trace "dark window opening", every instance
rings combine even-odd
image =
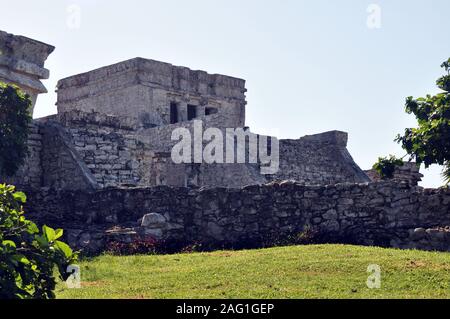
[[[170,105],[170,124],[174,124],[178,122],[178,107],[177,103],[172,102]]]
[[[216,114],[218,113],[218,109],[213,107],[206,107],[205,110],[205,114],[206,116]]]
[[[187,107],[187,111],[188,121],[192,120],[197,117],[197,106],[193,105],[188,105]]]

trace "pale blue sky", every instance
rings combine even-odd
[[[247,123],[255,133],[274,133],[283,138],[293,138],[335,129],[349,132],[349,149],[356,162],[364,169],[369,168],[380,155],[396,154],[403,155],[403,151],[393,140],[404,128],[415,124],[414,118],[404,113],[404,98],[409,95],[418,96],[436,92],[435,81],[442,73],[439,64],[450,56],[449,26],[450,0],[387,0],[383,1],[345,0],[274,1],[254,0],[150,0],[107,1],[103,0],[72,0],[8,1],[0,0],[0,30],[27,36],[57,46],[45,65],[51,72],[51,77],[45,83],[50,92],[38,99],[35,117],[56,113],[54,88],[58,79],[138,56],[247,79]],[[367,8],[372,3],[381,6],[381,29],[367,28]],[[70,28],[68,6],[75,4],[82,10],[79,28]],[[438,167],[426,172],[423,186],[437,186],[441,184]]]

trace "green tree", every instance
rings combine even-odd
[[[43,225],[41,233],[35,224],[25,218],[22,206],[26,199],[25,193],[15,192],[14,186],[0,185],[0,299],[49,299],[55,297],[54,292],[56,281],[54,275],[56,267],[62,280],[66,280],[70,275],[66,271],[68,266],[77,260],[77,254],[72,252],[71,248],[66,244],[58,240],[64,233],[61,229],[56,230]]]
[[[0,82],[0,176],[11,176],[15,174],[18,169],[23,163],[27,154],[27,142],[29,131],[29,126],[32,120],[30,112],[31,105],[31,101],[29,96],[20,90],[17,86],[9,85]]]
[[[442,174],[444,181],[447,185],[450,183],[450,80],[450,58],[440,66],[445,69],[446,73],[436,81],[437,86],[443,91],[433,96],[429,95],[415,99],[411,97],[406,98],[406,112],[409,114],[414,114],[418,123],[418,127],[405,129],[404,135],[398,135],[395,141],[401,144],[402,147],[410,157],[410,161],[414,161],[419,165],[424,164],[426,168],[433,164],[438,164],[444,166]],[[399,165],[401,161],[392,156],[389,158],[380,158],[373,168],[377,170],[383,178],[389,178],[395,167]]]
[[[416,116],[418,123],[418,127],[414,128],[407,128],[403,136],[398,135],[396,139],[402,146],[410,156],[410,158],[420,164],[424,164],[426,168],[433,164],[443,165],[444,169],[442,175],[447,185],[450,181],[450,83],[450,58],[440,66],[445,69],[446,73],[436,81],[437,85],[443,92],[437,94],[419,98],[408,97],[406,100],[406,112]]]

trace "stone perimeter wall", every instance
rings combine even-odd
[[[382,182],[359,184],[340,184],[325,186],[307,186],[294,182],[286,181],[234,189],[215,188],[207,189],[172,188],[163,186],[151,188],[121,189],[108,189],[93,193],[81,192],[54,192],[48,189],[30,193],[27,211],[31,217],[55,227],[64,227],[68,232],[68,239],[73,246],[93,252],[101,251],[111,235],[124,235],[123,240],[131,240],[136,234],[145,234],[168,240],[211,243],[215,245],[250,242],[272,235],[298,233],[309,227],[336,238],[356,238],[358,244],[371,245],[385,245],[393,247],[450,250],[450,232],[425,231],[429,228],[450,225],[450,189],[425,189],[404,183]],[[148,214],[144,224],[138,220]]]

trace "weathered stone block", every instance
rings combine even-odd
[[[163,215],[155,213],[149,213],[151,214],[147,214],[142,217],[141,225],[142,227],[151,228],[156,228],[165,227],[167,222],[166,218]]]

